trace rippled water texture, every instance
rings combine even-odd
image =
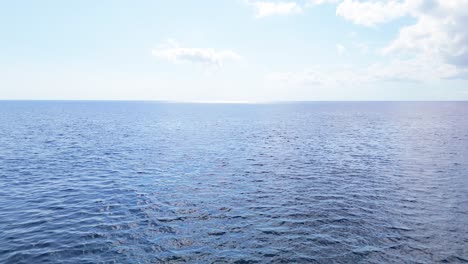
[[[301,263],[319,263],[394,262],[399,263],[468,262],[468,103],[312,103],[245,105],[153,103],[147,102],[0,102],[0,263],[233,263]]]

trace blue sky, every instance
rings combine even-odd
[[[468,100],[468,0],[389,0],[343,0],[264,1],[242,0],[190,1],[173,0],[169,1],[153,0],[128,1],[118,0],[82,1],[37,0],[0,1],[0,99],[52,99],[228,101],[337,100]]]

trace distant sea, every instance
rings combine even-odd
[[[328,102],[257,104],[206,104],[139,102],[31,101],[0,101],[0,263],[403,263],[468,263],[468,102]]]

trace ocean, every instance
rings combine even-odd
[[[0,101],[0,263],[432,263],[436,262],[457,263],[468,262],[468,102],[312,102],[253,104],[208,104],[149,102],[60,101]]]

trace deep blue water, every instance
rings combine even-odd
[[[468,261],[468,102],[419,103],[415,102],[250,104],[186,104],[139,102],[0,102],[0,263],[314,263],[427,263],[440,262],[459,263]]]

